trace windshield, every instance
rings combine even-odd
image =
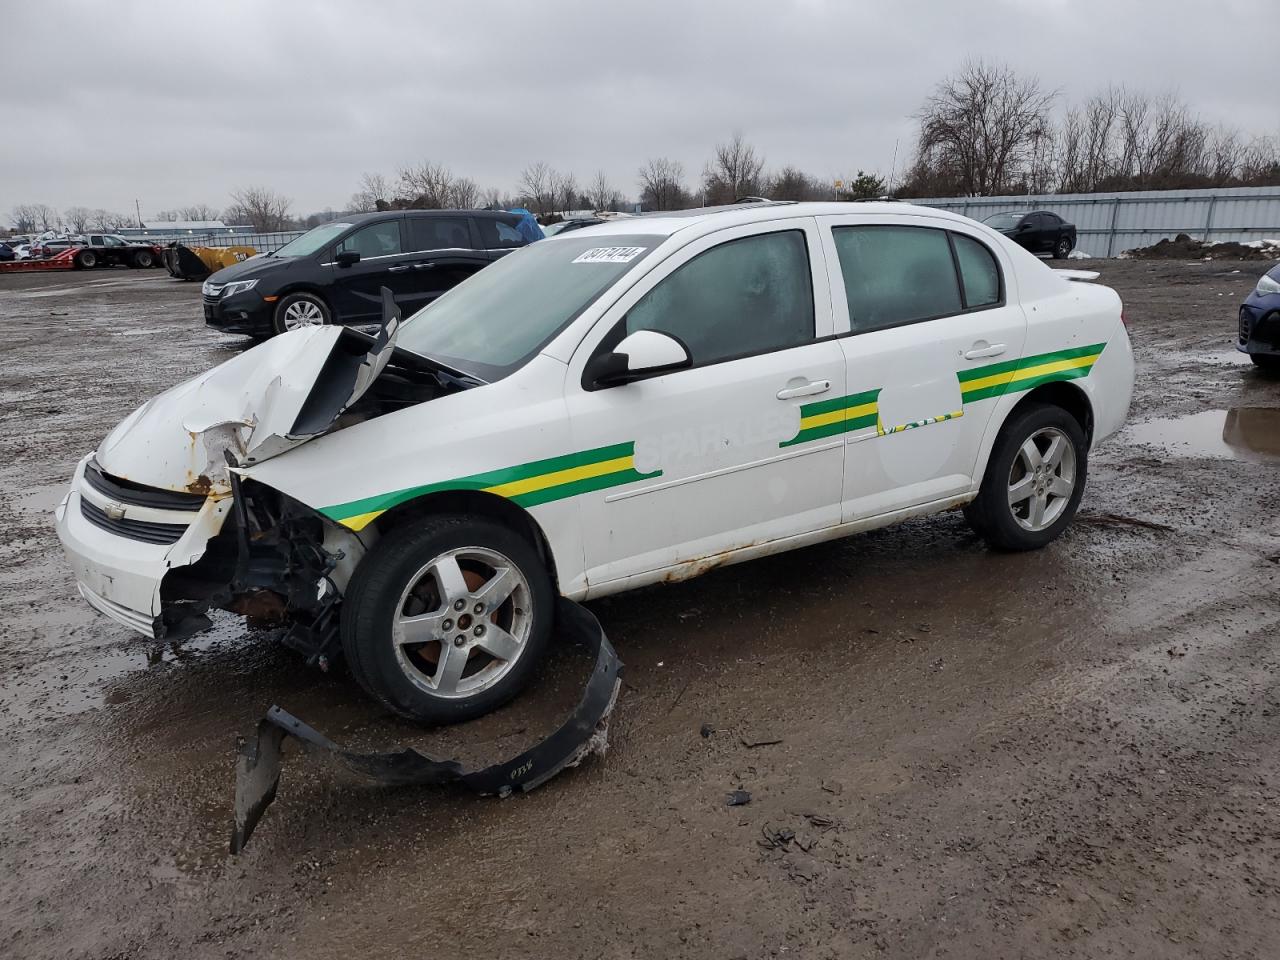
[[[982,222],[997,230],[1011,229],[1017,225],[1025,214],[1019,213],[1001,213],[985,218]]]
[[[413,316],[400,331],[396,345],[437,360],[488,381],[498,380],[522,366],[620,277],[635,266],[666,238],[659,236],[639,235],[571,236],[538,242],[512,253],[474,275]]]
[[[353,225],[347,222],[330,222],[316,227],[282,246],[271,255],[279,257],[288,257],[307,256],[317,252],[329,244]]]

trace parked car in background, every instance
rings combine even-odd
[[[18,258],[15,249],[5,242],[0,241],[0,262],[5,262],[12,261]]]
[[[38,259],[51,257],[72,247],[84,244],[84,237],[72,237],[63,236],[59,237],[39,238],[32,243],[30,250],[32,257]]]
[[[160,265],[160,247],[150,243],[127,239],[118,235],[94,233],[82,238],[81,248],[75,258],[76,265],[83,268],[121,265],[138,268],[148,268]]]
[[[270,253],[221,269],[209,276],[202,286],[204,317],[208,325],[227,332],[263,337],[309,326],[376,323],[381,315],[381,287],[389,287],[405,315],[411,314],[495,260],[529,242],[520,229],[520,215],[501,211],[432,210],[383,212],[355,215],[319,226]]]
[[[15,259],[20,260],[30,259],[30,242],[22,242],[12,246],[15,255]]]
[[[456,722],[491,710],[518,692],[547,648],[558,599],[596,598],[958,507],[991,545],[1008,551],[1043,548],[1067,529],[1085,489],[1089,455],[1127,418],[1135,369],[1119,296],[1082,273],[1057,274],[1000,234],[957,214],[905,204],[765,203],[616,221],[540,241],[505,258],[399,325],[390,309],[377,335],[310,325],[253,348],[142,405],[81,461],[56,512],[58,532],[87,603],[149,637],[181,636],[209,626],[208,609],[280,611],[299,650],[348,663],[351,675],[386,709],[423,722]],[[361,254],[440,225],[410,215],[331,225],[297,253],[338,270],[339,248]],[[1036,578],[1046,564],[1007,562],[1004,575]],[[861,587],[874,591],[876,571],[868,567]]]
[[[545,237],[550,237],[569,232],[589,226],[593,226],[606,222],[602,219],[594,216],[589,218],[576,218],[563,220],[557,223],[542,227]]]
[[[1239,322],[1237,348],[1248,355],[1255,365],[1264,370],[1280,373],[1280,264],[1276,264],[1259,279],[1255,287],[1240,306],[1238,318]]]
[[[1045,211],[1027,212],[1006,212],[987,217],[982,222],[1003,234],[1034,254],[1047,254],[1056,259],[1066,259],[1076,245],[1077,235],[1076,227],[1056,214]]]

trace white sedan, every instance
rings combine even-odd
[[[558,598],[593,598],[957,507],[996,549],[1023,550],[1046,546],[1068,526],[1084,491],[1089,451],[1120,428],[1127,414],[1135,371],[1118,295],[1086,274],[1052,270],[997,232],[959,215],[902,204],[762,204],[626,219],[565,234],[515,252],[467,280],[401,325],[390,315],[376,338],[337,326],[308,328],[277,337],[150,401],[123,421],[79,466],[57,514],[58,531],[88,603],[151,637],[180,637],[207,625],[211,607],[281,620],[291,626],[285,641],[321,664],[343,654],[362,686],[390,710],[427,723],[460,720],[490,710],[520,689],[547,645]]]

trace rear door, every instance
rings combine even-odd
[[[406,315],[414,298],[415,282],[412,277],[412,255],[405,252],[402,234],[402,219],[399,215],[362,224],[335,245],[326,267],[332,271],[331,300],[340,323],[365,323],[378,321],[381,316],[381,287],[389,286]],[[345,250],[360,253],[360,261],[349,267],[338,266],[334,258]]]
[[[409,214],[405,218],[406,250],[410,253],[408,277],[410,281],[405,298],[405,316],[423,307],[489,263],[490,259],[483,251],[476,249],[477,241],[470,218],[462,215],[416,216]]]
[[[1005,285],[1011,272],[1001,253],[953,222],[917,217],[876,222],[854,215],[823,219],[823,241],[828,253],[836,324],[847,363],[850,404],[845,441],[844,522],[852,521],[953,497],[970,489],[992,405],[976,405],[983,381],[972,379],[977,368],[1021,357],[1026,333],[1025,315]]]
[[[485,249],[490,259],[495,260],[518,248],[525,246],[529,243],[517,228],[518,218],[503,216],[479,216],[473,218],[474,226],[478,234],[479,246]]]

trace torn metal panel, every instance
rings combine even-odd
[[[529,792],[568,767],[575,766],[590,754],[606,750],[607,724],[620,687],[622,664],[597,619],[582,606],[562,598],[557,609],[557,628],[596,655],[595,667],[579,702],[565,723],[540,742],[516,756],[478,770],[467,771],[455,760],[436,760],[411,748],[382,753],[359,753],[343,749],[316,730],[275,705],[260,722],[253,737],[239,741],[235,798],[235,821],[230,843],[231,854],[240,853],[277,793],[285,738],[293,737],[304,751],[335,762],[359,776],[384,785],[422,785],[460,782],[482,795],[506,796],[515,791]]]

